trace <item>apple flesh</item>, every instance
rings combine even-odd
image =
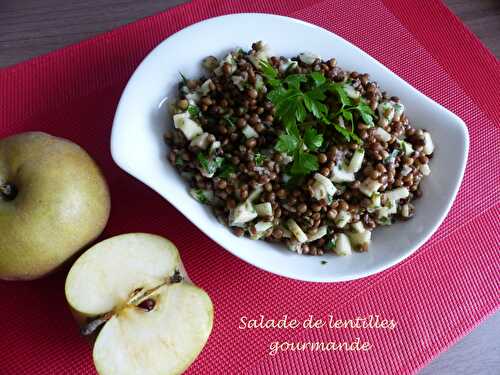
[[[67,300],[76,318],[82,326],[82,334],[94,334],[93,360],[100,375],[130,375],[134,374],[155,375],[180,374],[194,361],[203,348],[211,332],[213,321],[213,305],[208,295],[190,282],[180,259],[177,248],[168,240],[159,236],[141,233],[132,233],[114,237],[98,243],[81,255],[72,267],[66,279],[65,291]]]
[[[21,279],[26,280],[38,278],[52,271],[78,251],[99,236],[106,224],[110,213],[110,199],[107,184],[98,167],[86,151],[75,143],[40,132],[28,132],[5,138],[0,140],[0,279],[10,280]]]

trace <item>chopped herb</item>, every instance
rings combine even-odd
[[[219,175],[221,177],[225,179],[230,178],[231,174],[233,174],[237,171],[236,170],[234,166],[235,165],[229,165],[223,169]]]
[[[312,80],[313,80],[314,84],[316,87],[320,86],[326,82],[326,78],[324,76],[321,72],[313,72],[309,75]]]
[[[205,154],[201,152],[197,154],[197,159],[200,164],[200,165],[205,172],[209,175],[213,175],[216,171],[219,167],[220,168],[223,162],[224,158],[220,157],[211,158],[206,156]]]
[[[331,250],[335,248],[336,242],[334,239],[330,239],[326,244],[325,247],[326,249]]]
[[[198,118],[200,112],[199,108],[193,105],[189,105],[187,110],[191,118],[194,119]]]
[[[399,153],[399,150],[397,149],[393,149],[393,150],[388,157],[383,160],[384,163],[387,164],[391,164],[395,163],[395,160]]]
[[[206,196],[204,191],[200,189],[192,189],[191,194],[192,192],[193,197],[201,203],[204,204],[208,203],[208,200]]]
[[[409,151],[407,147],[407,143],[403,140],[400,140],[399,142],[399,146],[400,146],[402,151],[404,155],[408,154],[408,150]]]
[[[263,154],[257,153],[254,156],[254,161],[257,166],[261,166],[265,160],[265,156]]]
[[[379,219],[378,222],[383,225],[391,225],[392,223],[390,218],[387,217],[383,217]]]
[[[176,155],[175,161],[175,165],[181,167],[185,165],[185,163],[181,156],[180,155]]]
[[[235,122],[236,120],[232,117],[230,115],[226,115],[225,114],[224,119],[231,128],[235,128],[236,126]]]
[[[327,204],[330,205],[333,201],[333,195],[331,194],[327,194]]]
[[[326,260],[322,260],[320,261],[321,265],[326,265],[328,262]]]

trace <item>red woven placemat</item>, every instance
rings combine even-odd
[[[439,2],[400,1],[396,0],[284,1],[215,1],[202,0],[178,7],[84,42],[0,71],[0,137],[27,130],[41,130],[72,139],[86,148],[102,166],[111,187],[113,205],[111,219],[103,237],[130,231],[145,231],[167,236],[177,244],[191,278],[209,292],[215,305],[215,325],[207,346],[187,372],[191,374],[401,374],[413,372],[470,330],[498,307],[500,231],[499,173],[500,62]],[[458,114],[468,124],[471,143],[469,161],[462,187],[449,216],[431,240],[406,261],[380,274],[353,282],[330,284],[314,284],[288,280],[259,270],[237,259],[211,241],[159,196],[120,170],[110,159],[109,139],[113,114],[121,92],[128,78],[142,58],[161,40],[189,24],[212,16],[243,11],[269,12],[292,16],[327,28],[359,46],[427,95]],[[37,282],[0,282],[0,374],[94,374],[90,348],[80,336],[65,303],[63,290],[66,268],[53,275]],[[397,321],[396,329],[243,330],[238,329],[240,316],[257,317],[261,314],[275,319],[287,315],[303,320],[312,314],[319,318],[332,314],[340,319],[377,314]],[[269,344],[274,341],[348,341],[357,337],[372,343],[373,348],[366,352],[288,352],[269,357]]]

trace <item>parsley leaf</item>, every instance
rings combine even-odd
[[[270,86],[275,87],[279,87],[281,86],[281,82],[278,78],[278,73],[271,64],[267,61],[263,59],[259,61],[259,66],[261,71],[263,75],[267,80]]]
[[[364,102],[360,102],[355,108],[358,112],[362,119],[365,124],[370,125],[374,125],[373,118],[374,114],[371,108],[368,104]]]
[[[267,94],[267,98],[272,102],[275,104],[282,100],[286,97],[286,90],[282,87],[276,87],[276,88],[272,90]]]
[[[281,134],[279,137],[278,141],[275,146],[275,149],[280,152],[292,155],[295,150],[297,149],[300,142],[298,138],[292,135],[288,134]]]
[[[317,170],[319,167],[318,161],[316,156],[305,152],[300,149],[294,154],[294,162],[290,170],[293,175],[305,175],[312,172]]]
[[[310,77],[314,83],[315,86],[317,87],[325,83],[326,79],[324,75],[320,72],[313,72],[309,75]]]
[[[348,125],[346,122],[350,123],[350,128],[349,137],[351,137],[353,133],[354,129],[353,117],[352,113],[345,109],[342,109],[341,112],[342,117],[346,120],[344,123],[345,127],[347,128],[346,124],[347,125]]]
[[[332,92],[336,93],[342,105],[342,107],[347,106],[352,104],[351,101],[342,85],[337,83],[334,83],[329,85],[329,90]]]
[[[304,96],[304,103],[308,111],[312,113],[315,118],[319,119],[323,119],[328,112],[328,107],[323,103],[317,99],[315,98],[319,97],[312,91],[308,91]]]
[[[319,147],[320,148],[323,142],[323,136],[322,134],[318,134],[316,129],[311,127],[308,127],[304,133],[304,142],[307,147],[312,151],[316,151]]]
[[[286,77],[283,82],[287,84],[289,88],[294,88],[298,90],[300,89],[300,84],[304,82],[307,82],[307,78],[302,74],[291,74]]]
[[[354,110],[364,119],[368,120],[372,113],[370,107],[364,102],[354,106],[342,83],[331,83],[321,72],[314,72],[306,74],[291,74],[280,80],[278,71],[266,60],[260,60],[260,71],[271,88],[266,97],[274,104],[276,112],[276,118],[282,122],[285,131],[279,137],[275,146],[276,150],[293,157],[293,162],[289,170],[291,176],[303,176],[319,168],[317,157],[307,151],[317,151],[323,144],[323,135],[318,133],[318,130],[312,127],[306,127],[304,123],[309,113],[317,120],[325,124],[332,124],[332,120],[341,115],[345,123],[350,124],[349,128],[333,122],[334,129],[344,138],[348,141],[354,140],[361,144],[361,140],[354,132]],[[329,92],[338,97],[339,104],[334,113],[330,113],[330,109],[325,102]]]

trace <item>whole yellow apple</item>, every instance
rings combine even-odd
[[[110,198],[107,184],[98,166],[85,150],[71,141],[40,132],[28,132],[11,136],[0,140],[0,279],[9,280],[29,280],[41,277],[52,271],[73,255],[100,235],[108,221],[110,210]]]

